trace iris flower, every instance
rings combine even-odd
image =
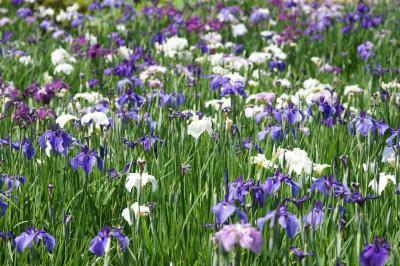
[[[222,247],[224,251],[228,252],[232,250],[236,245],[238,245],[244,248],[252,250],[255,253],[260,253],[262,249],[263,244],[263,240],[262,233],[258,231],[249,224],[234,224],[230,225],[226,225],[219,231],[212,238],[214,242],[218,244]]]
[[[80,166],[84,171],[86,175],[89,175],[92,170],[93,167],[97,160],[97,165],[99,170],[103,170],[103,161],[100,157],[96,151],[90,149],[86,146],[84,146],[79,154],[73,158],[72,158],[70,162],[75,171],[77,171]]]
[[[123,251],[125,251],[128,245],[129,245],[129,238],[121,233],[122,229],[120,228],[111,228],[107,226],[106,226],[101,229],[101,230],[96,237],[91,240],[91,244],[89,250],[92,253],[99,257],[101,257],[105,255],[108,251],[110,247],[111,243],[111,237],[113,237],[117,239]]]
[[[37,244],[41,239],[49,252],[53,250],[55,246],[56,242],[53,236],[47,233],[44,229],[40,230],[36,228],[27,228],[26,232],[24,232],[19,236],[15,238],[15,245],[17,249],[17,251],[22,252],[23,252],[26,247],[32,247],[33,244]]]
[[[285,204],[281,204],[278,208],[277,210],[269,211],[267,212],[266,216],[258,219],[257,221],[257,225],[259,230],[262,231],[265,223],[269,220],[271,220],[271,227],[273,227],[277,221],[284,230],[285,228],[287,234],[290,239],[294,238],[300,230],[300,222],[298,218],[287,210],[287,208]]]
[[[368,243],[365,247],[361,254],[360,259],[360,265],[363,266],[384,266],[389,256],[390,250],[390,245],[382,238],[375,237],[374,242],[372,243]]]

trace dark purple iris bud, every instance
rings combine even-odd
[[[56,126],[52,126],[51,130],[47,130],[38,140],[38,143],[41,148],[45,148],[49,145],[51,146],[51,150],[53,154],[61,154],[65,157],[68,153],[68,149],[71,148],[75,141],[75,140],[70,134],[66,132],[57,125]]]
[[[93,89],[94,88],[99,84],[99,83],[98,79],[94,79],[96,78],[89,80],[88,82],[89,88]]]
[[[311,227],[313,230],[317,230],[323,224],[325,217],[324,208],[323,204],[319,201],[316,201],[313,208],[311,210],[308,214],[308,215],[303,218],[304,221],[306,225]]]
[[[79,167],[83,169],[86,175],[89,175],[95,163],[97,162],[97,166],[99,170],[103,170],[103,161],[96,151],[90,149],[86,146],[84,146],[81,151],[78,155],[71,159],[70,163],[74,170],[76,171],[80,168]]]
[[[14,246],[15,244],[15,240],[14,240],[16,236],[15,235],[12,231],[3,231],[1,232],[0,233],[0,245],[3,242],[11,241],[13,244]]]
[[[40,230],[36,228],[26,228],[28,229],[19,236],[15,238],[15,245],[18,252],[23,252],[27,247],[31,247],[35,244],[36,244],[41,240],[46,247],[49,253],[50,252],[55,248],[56,243],[55,238],[51,235],[47,233],[45,229]]]
[[[363,266],[384,266],[386,263],[388,259],[390,252],[390,244],[387,243],[384,238],[375,237],[373,243],[367,243],[365,247],[360,256],[360,265]]]
[[[297,261],[301,262],[305,257],[310,256],[314,256],[314,253],[306,252],[303,250],[294,246],[290,247],[290,249],[294,256],[296,257]]]
[[[91,240],[89,251],[99,257],[101,257],[105,255],[108,251],[110,247],[111,242],[111,238],[115,238],[118,241],[123,252],[125,252],[125,251],[129,244],[129,238],[123,234],[122,233],[122,228],[111,228],[107,226],[106,226],[101,229],[96,237]]]
[[[11,0],[12,4],[17,5],[22,5],[24,2],[24,0],[12,0],[12,2]]]
[[[278,222],[281,227],[285,229],[287,234],[288,238],[292,239],[293,238],[299,233],[300,229],[300,220],[294,215],[288,211],[286,206],[285,204],[281,204],[278,208],[277,210],[269,211],[267,212],[266,216],[261,218],[257,219],[257,225],[259,230],[262,231],[265,223],[270,220],[271,220],[271,222],[270,226],[273,227]]]
[[[285,201],[291,202],[299,209],[301,209],[304,203],[312,198],[311,197],[311,196],[306,195],[306,196],[301,197],[299,198],[285,199]]]
[[[234,214],[236,213],[242,223],[248,223],[248,219],[247,215],[243,212],[240,211],[239,208],[226,202],[220,202],[212,208],[212,212],[215,214],[216,218],[216,224],[220,225],[225,224],[230,217]]]
[[[378,195],[368,195],[364,197],[361,193],[362,192],[354,192],[345,198],[345,202],[350,203],[355,203],[362,207],[366,201],[371,200],[377,199],[381,197]]]
[[[369,6],[364,3],[360,3],[357,7],[357,11],[361,13],[368,13],[370,10]]]

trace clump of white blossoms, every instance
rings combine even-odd
[[[307,105],[309,105],[320,100],[321,97],[324,97],[325,102],[326,102],[331,105],[335,102],[337,98],[337,94],[333,91],[333,87],[332,86],[328,84],[324,84],[319,81],[315,79],[308,79],[303,82],[303,89],[300,89],[295,95],[300,99],[304,100]]]
[[[266,158],[264,154],[260,154],[260,153],[255,156],[252,156],[250,159],[251,163],[256,165],[257,167],[262,168],[269,169],[273,168],[277,168],[278,166],[274,163]]]
[[[293,150],[289,150],[282,148],[278,148],[273,157],[277,159],[282,166],[285,163],[289,173],[295,172],[298,175],[304,174],[309,175],[312,173],[313,169],[313,162],[308,156],[307,152],[298,148],[294,148]]]
[[[363,89],[358,86],[360,85],[354,84],[356,85],[351,85],[345,86],[344,91],[344,95],[350,95],[361,94],[365,91]]]
[[[247,30],[246,26],[242,23],[238,24],[237,24],[230,26],[232,27],[232,31],[233,37],[243,36],[243,35],[247,34],[248,31]]]
[[[210,136],[213,132],[212,127],[212,119],[209,117],[203,116],[201,119],[197,116],[193,116],[192,120],[188,126],[188,134],[190,135],[197,140],[204,132],[207,132]]]
[[[156,44],[156,50],[160,53],[165,54],[163,55],[170,58],[174,58],[176,57],[180,59],[190,60],[192,57],[192,55],[190,51],[186,50],[188,47],[188,42],[186,38],[183,38],[174,36],[169,38],[162,43],[161,44],[157,43]]]
[[[64,73],[66,75],[70,75],[73,71],[73,63],[76,63],[76,59],[72,56],[65,50],[62,48],[58,48],[51,53],[51,59],[52,63],[55,67],[54,72],[56,74],[60,73]]]

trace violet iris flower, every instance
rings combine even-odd
[[[13,191],[19,188],[20,185],[23,184],[22,185],[26,183],[26,177],[22,176],[10,176],[5,174],[1,174],[3,175],[0,175],[0,209],[1,207],[0,215],[3,216],[7,210],[8,206],[7,200],[11,197]],[[6,188],[3,188],[4,184],[6,184]]]
[[[260,253],[262,249],[263,244],[263,240],[262,233],[258,231],[249,224],[233,224],[229,225],[226,225],[212,237],[213,241],[221,246],[225,252],[229,252],[237,245],[238,245],[244,248],[249,249],[255,253]]]
[[[386,141],[386,143],[389,147],[393,147],[400,146],[400,126],[397,130],[393,129],[391,131],[392,134],[391,135]]]
[[[374,242],[372,243],[368,243],[365,247],[361,254],[360,259],[360,265],[363,266],[384,266],[389,256],[390,250],[390,245],[382,238],[375,237]]]
[[[216,215],[216,221],[218,225],[221,225],[225,223],[228,219],[230,217],[236,212],[239,217],[241,221],[241,222],[248,223],[248,219],[247,215],[239,210],[239,208],[226,202],[220,202],[212,208],[212,212]]]
[[[258,219],[257,221],[257,225],[259,230],[262,231],[263,228],[265,223],[269,220],[271,220],[271,227],[273,227],[277,221],[284,230],[285,228],[287,234],[290,239],[294,238],[300,230],[300,222],[298,218],[287,210],[287,208],[285,204],[281,204],[278,208],[277,210],[269,211],[267,212],[266,216]]]
[[[27,156],[28,160],[32,160],[36,153],[36,150],[33,145],[31,141],[27,138],[26,137],[23,141],[22,145],[22,152]]]
[[[15,245],[17,249],[17,251],[22,252],[23,252],[26,247],[31,247],[34,245],[32,244],[37,244],[41,239],[49,252],[50,252],[54,249],[56,242],[54,237],[46,232],[45,229],[40,230],[36,228],[27,228],[26,232],[24,232],[19,236],[15,238]]]
[[[358,55],[364,60],[366,61],[367,60],[373,55],[373,51],[374,45],[369,41],[366,42],[361,44],[357,47],[357,49]]]
[[[361,112],[359,117],[354,118],[350,123],[349,125],[349,129],[354,133],[354,123],[355,125],[355,130],[364,136],[368,136],[371,132],[373,133],[377,131],[380,135],[384,135],[385,131],[390,128],[389,127],[386,123],[379,121],[376,120],[368,116],[367,116],[365,112]]]
[[[97,162],[98,169],[101,170],[103,169],[103,161],[100,157],[96,151],[90,149],[86,146],[84,146],[79,154],[73,158],[72,158],[70,162],[75,171],[77,171],[80,166],[84,171],[87,176],[91,172],[94,165]]]
[[[325,215],[324,211],[324,207],[322,203],[320,201],[316,201],[313,208],[312,209],[308,214],[308,215],[304,217],[304,222],[305,220],[306,225],[310,226],[313,230],[316,230],[323,224]]]
[[[129,244],[129,240],[128,237],[121,233],[122,229],[123,228],[111,228],[107,226],[105,226],[99,231],[98,235],[91,240],[91,243],[89,251],[99,257],[103,256],[108,252],[111,242],[111,237],[113,237],[117,239],[124,253]]]
[[[68,152],[68,150],[72,145],[74,143],[74,139],[71,135],[64,131],[65,130],[60,129],[58,125],[51,127],[51,130],[47,130],[39,139],[38,141],[39,145],[43,148],[46,148],[48,143],[51,147],[51,151],[52,151],[54,155],[55,153],[59,153],[65,156]]]

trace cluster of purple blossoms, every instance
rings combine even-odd
[[[40,147],[45,148],[49,145],[51,146],[51,150],[53,154],[57,154],[58,153],[64,155],[62,156],[66,156],[68,152],[68,149],[73,145],[75,141],[73,137],[68,133],[63,130],[57,125],[56,126],[52,126],[51,130],[47,130],[38,140],[38,143]]]
[[[104,163],[102,158],[100,157],[96,151],[92,150],[86,146],[83,146],[80,153],[73,158],[72,158],[70,162],[72,167],[76,171],[81,167],[84,171],[86,175],[89,175],[92,170],[93,167],[97,160],[97,166],[99,170],[103,170],[103,165]]]

